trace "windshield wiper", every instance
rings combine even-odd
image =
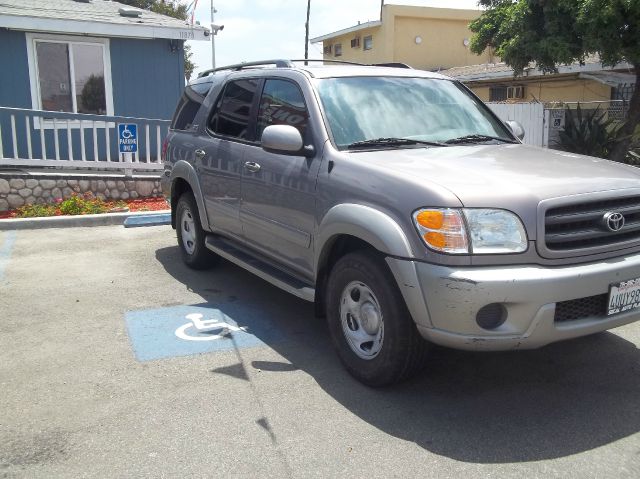
[[[427,141],[405,138],[395,138],[391,137],[389,138],[379,138],[359,141],[352,143],[347,146],[348,149],[354,149],[372,147],[380,146],[385,147],[396,147],[416,145],[441,146],[447,146],[447,143],[432,141]]]
[[[473,143],[480,143],[488,141],[495,140],[502,142],[509,143],[516,143],[516,141],[499,137],[480,134],[473,134],[464,136],[447,140],[443,143],[450,144]]]

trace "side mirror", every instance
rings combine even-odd
[[[515,136],[521,140],[523,140],[525,135],[525,131],[523,127],[518,121],[509,120],[505,122]]]
[[[302,137],[298,129],[289,125],[272,125],[266,127],[262,134],[261,141],[261,145],[264,150],[272,153],[296,156],[312,156],[314,151],[313,146],[304,146]]]

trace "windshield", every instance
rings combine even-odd
[[[328,125],[338,148],[343,149],[358,142],[365,142],[382,138],[408,139],[439,143],[469,136],[480,135],[512,142],[513,138],[507,131],[505,126],[493,117],[486,108],[463,87],[454,81],[438,79],[395,77],[349,77],[345,78],[331,78],[318,80],[318,92],[327,116]]]

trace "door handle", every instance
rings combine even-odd
[[[259,171],[261,167],[259,163],[248,161],[244,163],[244,167],[248,170],[252,172],[257,172]]]
[[[196,149],[194,153],[195,153],[195,157],[198,159],[202,159],[206,154],[206,152],[202,149]]]

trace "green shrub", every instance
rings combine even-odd
[[[63,215],[79,215],[105,213],[108,209],[108,207],[103,200],[95,198],[91,195],[80,196],[78,195],[74,195],[64,200],[59,203],[58,208]]]
[[[54,205],[38,204],[31,204],[22,206],[16,209],[15,217],[20,218],[42,217],[49,216],[54,216],[56,213],[56,208]]]
[[[620,128],[614,127],[612,119],[605,119],[607,113],[599,111],[599,107],[593,110],[584,111],[578,103],[576,110],[566,107],[565,111],[565,124],[564,131],[559,132],[559,147],[564,150],[569,152],[604,158],[608,156],[616,141],[616,137],[615,130]]]
[[[592,110],[583,110],[579,103],[575,110],[565,107],[565,124],[564,131],[559,131],[559,142],[557,146],[561,149],[569,152],[604,158],[608,158],[616,143],[629,137],[621,135],[621,128],[625,123],[607,118],[607,111],[600,111],[599,107]],[[640,167],[640,127],[633,136],[629,149],[624,162]]]

